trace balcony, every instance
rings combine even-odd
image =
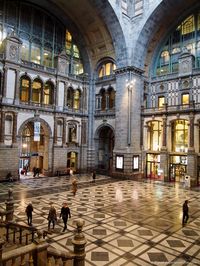
[[[166,104],[162,107],[158,107],[146,108],[142,107],[141,110],[142,114],[145,115],[156,115],[154,114],[160,115],[168,113],[168,114],[171,113],[171,114],[176,113],[187,113],[195,110],[196,111],[200,111],[200,103],[195,103],[192,101],[191,103],[182,105],[168,105]]]

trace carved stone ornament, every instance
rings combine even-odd
[[[17,58],[17,50],[18,50],[16,46],[12,45],[10,47],[9,54],[10,58],[15,59]]]

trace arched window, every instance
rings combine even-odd
[[[111,87],[109,87],[108,90],[109,104],[109,109],[113,109],[115,106],[115,92],[113,88]]]
[[[101,64],[101,65],[98,70],[98,77],[100,78],[104,76],[107,76],[113,74],[114,70],[116,69],[116,65],[112,62],[108,62]]]
[[[77,110],[80,109],[80,105],[81,95],[81,91],[78,89],[74,91],[74,103],[73,108]]]
[[[177,152],[187,152],[188,148],[188,122],[185,120],[177,120],[172,123],[172,151]]]
[[[72,87],[69,87],[67,90],[67,107],[69,108],[73,108],[73,103],[74,91]]]
[[[44,86],[43,95],[43,103],[46,104],[50,105],[53,104],[53,95],[54,87],[52,83],[50,82],[46,82]]]
[[[69,123],[68,126],[68,142],[71,143],[73,142],[74,143],[78,142],[77,141],[77,124],[73,123]]]
[[[200,55],[199,48],[199,43],[198,45],[200,33],[199,28],[200,22],[199,24],[200,18],[200,9],[197,14],[193,14],[188,17],[178,25],[174,31],[169,35],[166,41],[161,48],[161,49],[157,58],[156,69],[155,74],[160,75],[164,75],[168,73],[178,72],[178,60],[183,48],[186,47],[189,52],[194,55],[195,59],[195,67],[200,67],[199,59]]]
[[[41,103],[41,99],[42,87],[42,83],[39,79],[35,79],[33,82],[32,87],[32,102],[37,103]]]
[[[106,108],[106,92],[104,88],[103,87],[100,91],[101,101],[101,110],[105,110]]]
[[[159,151],[161,148],[162,143],[161,140],[161,122],[159,121],[150,121],[152,122],[148,122],[147,127],[148,125],[148,149],[154,151]]]
[[[22,76],[20,80],[20,100],[23,102],[28,102],[29,100],[30,89],[31,83],[30,79],[26,76]]]

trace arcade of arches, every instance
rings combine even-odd
[[[82,8],[75,8],[74,1],[55,1],[47,8],[46,1],[22,1],[0,0],[0,72],[0,179],[4,179],[9,171],[16,177],[26,166],[31,173],[35,167],[40,169],[40,174],[51,176],[70,168],[76,173],[96,171],[113,176],[145,178],[182,183],[186,174],[190,176],[192,185],[198,185],[200,172],[200,32],[200,4],[198,0],[178,0],[173,2],[169,0],[149,1],[105,1],[104,6],[100,0],[91,1],[85,0]]]

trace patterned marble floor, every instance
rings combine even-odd
[[[125,265],[129,266],[136,265],[144,266],[149,265],[200,265],[200,192],[192,190],[186,190],[178,186],[174,186],[128,180],[121,181],[112,179],[102,176],[98,176],[95,184],[91,182],[91,176],[79,176],[78,180],[79,187],[75,198],[70,191],[70,180],[64,177],[28,179],[13,183],[0,183],[0,207],[3,207],[8,188],[12,188],[14,192],[15,206],[15,219],[19,222],[26,222],[25,207],[28,202],[32,201],[34,209],[33,218],[33,225],[40,229],[47,229],[47,216],[50,202],[53,202],[59,216],[63,201],[67,201],[70,208],[72,216],[68,223],[68,230],[62,234],[63,225],[61,220],[59,220],[52,234],[48,236],[48,242],[54,247],[61,250],[72,250],[72,246],[71,241],[74,234],[75,222],[76,218],[82,218],[85,222],[83,230],[87,240],[86,251],[86,266],[92,266],[111,265],[116,266]],[[182,217],[182,204],[187,199],[189,200],[190,218],[188,224],[183,228],[181,223]]]

